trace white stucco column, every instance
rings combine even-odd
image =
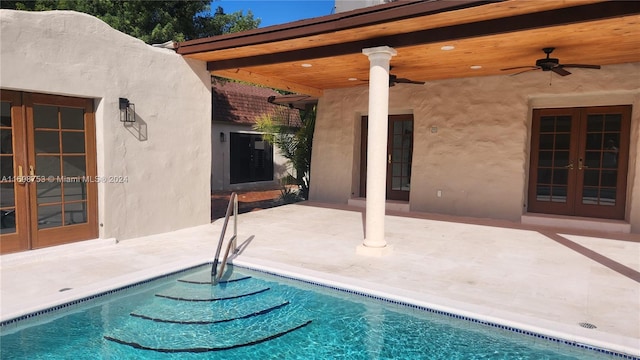
[[[365,224],[365,238],[363,242],[357,249],[358,254],[366,255],[381,256],[391,252],[391,247],[387,245],[384,237],[385,227],[386,183],[387,153],[388,114],[389,96],[389,65],[391,57],[397,54],[395,49],[385,46],[363,49],[363,54],[368,56],[370,63],[369,86],[367,163],[366,213]]]

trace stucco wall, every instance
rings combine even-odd
[[[128,182],[124,184],[98,184],[100,237],[123,239],[170,231],[210,222],[211,112],[210,77],[203,62],[187,60],[170,50],[151,47],[139,40],[119,32],[94,17],[69,11],[42,12],[25,12],[0,10],[1,56],[0,86],[6,89],[93,98],[95,103],[98,176],[127,176]],[[118,97],[125,97],[135,104],[137,121],[129,126],[119,122]]]
[[[293,170],[288,160],[281,155],[279,149],[273,145],[274,180],[270,181],[250,182],[246,183],[234,184],[230,184],[230,133],[235,132],[240,132],[258,134],[260,133],[252,130],[251,126],[245,126],[233,124],[219,123],[213,123],[211,136],[212,144],[211,190],[245,190],[252,189],[273,188],[278,187],[282,178],[293,172]],[[222,131],[225,135],[226,142],[220,142],[220,134]]]
[[[423,86],[400,84],[390,88],[389,114],[414,114],[414,141],[410,205],[411,210],[456,215],[505,219],[518,221],[525,210],[529,155],[531,115],[533,108],[633,104],[627,197],[627,218],[632,224],[632,231],[640,233],[640,167],[637,162],[640,114],[640,63],[604,67],[600,70],[572,69],[573,75],[562,77],[540,72],[530,72],[515,76],[500,76],[469,78],[429,82]],[[312,185],[310,197],[316,201],[345,203],[350,197],[359,195],[360,159],[360,117],[367,114],[368,87],[363,87],[325,91],[319,103],[312,164]],[[442,197],[436,196],[438,190],[442,191]]]

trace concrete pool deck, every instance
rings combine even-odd
[[[507,222],[411,213],[388,213],[386,220],[386,241],[394,248],[390,255],[378,258],[356,255],[356,247],[362,243],[364,218],[362,212],[354,207],[301,203],[238,215],[238,236],[239,254],[232,259],[235,264],[313,279],[357,289],[361,288],[443,310],[630,354],[640,357],[640,236],[626,234],[583,233],[528,226]],[[223,220],[208,225],[116,243],[114,239],[96,240],[0,256],[0,320],[4,320],[173,271],[212,261]],[[579,323],[594,324],[594,329],[582,328]]]

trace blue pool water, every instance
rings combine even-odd
[[[0,341],[0,359],[338,359],[555,359],[603,359],[602,354],[483,325],[417,310],[407,307],[239,268],[234,269],[227,282],[214,286],[202,283],[209,280],[209,267],[204,267],[139,286],[115,297],[97,300],[66,311],[66,315],[46,314],[47,319],[24,328],[5,326]]]

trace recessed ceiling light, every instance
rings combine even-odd
[[[449,51],[455,49],[455,46],[451,45],[446,45],[441,47],[441,50],[445,51]]]
[[[347,79],[350,81],[357,81],[358,79],[354,77],[352,77]]]
[[[303,63],[302,65],[301,63],[301,66],[307,68],[312,67],[312,64],[307,63]]]
[[[471,68],[469,69],[477,70],[482,68],[482,66],[480,65],[473,65],[469,67]]]

